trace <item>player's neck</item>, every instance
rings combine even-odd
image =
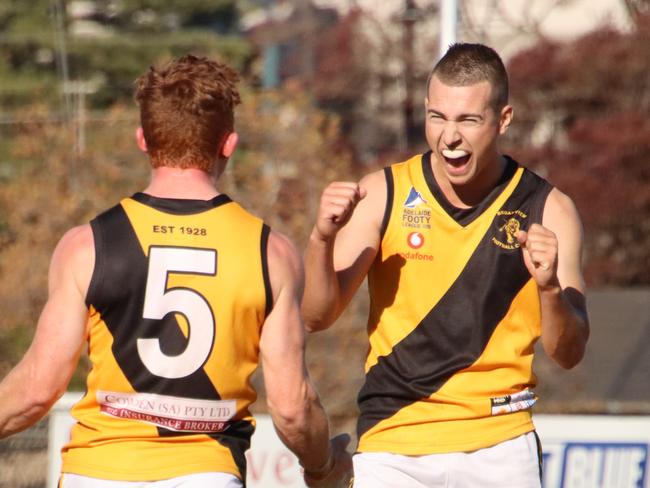
[[[142,191],[155,197],[164,198],[190,199],[207,200],[211,199],[220,194],[218,193],[213,176],[206,172],[195,168],[185,169],[166,167],[153,168],[150,184]]]

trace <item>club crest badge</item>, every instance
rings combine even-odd
[[[497,213],[496,220],[496,229],[495,234],[492,238],[492,243],[503,249],[510,250],[518,249],[520,246],[516,236],[519,231],[523,228],[523,221],[529,216],[521,210],[502,210]]]

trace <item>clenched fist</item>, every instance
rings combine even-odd
[[[319,210],[315,227],[316,237],[325,240],[331,240],[337,233],[349,220],[355,208],[361,199],[366,196],[366,190],[357,183],[351,182],[334,182],[324,189],[321,199]]]
[[[525,264],[531,275],[540,287],[554,286],[558,285],[557,276],[558,241],[555,233],[539,224],[534,223],[528,231],[519,231],[517,234],[517,239],[521,246],[522,251]]]

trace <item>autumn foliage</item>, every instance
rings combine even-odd
[[[509,143],[509,151],[523,162],[544,174],[557,186],[574,199],[583,219],[586,237],[586,277],[590,286],[619,285],[648,285],[650,281],[650,165],[648,159],[650,152],[650,76],[647,63],[650,58],[650,16],[640,16],[635,31],[627,34],[603,28],[568,44],[541,43],[515,57],[509,65],[516,117]]]

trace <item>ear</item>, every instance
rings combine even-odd
[[[506,105],[501,111],[500,115],[499,124],[499,134],[505,134],[509,127],[512,121],[514,113],[512,105]]]
[[[227,159],[231,157],[235,150],[237,146],[239,138],[238,134],[235,132],[230,132],[225,138],[221,148],[221,156]]]
[[[147,152],[147,146],[142,127],[137,127],[135,135],[137,144],[140,150],[144,152]]]

